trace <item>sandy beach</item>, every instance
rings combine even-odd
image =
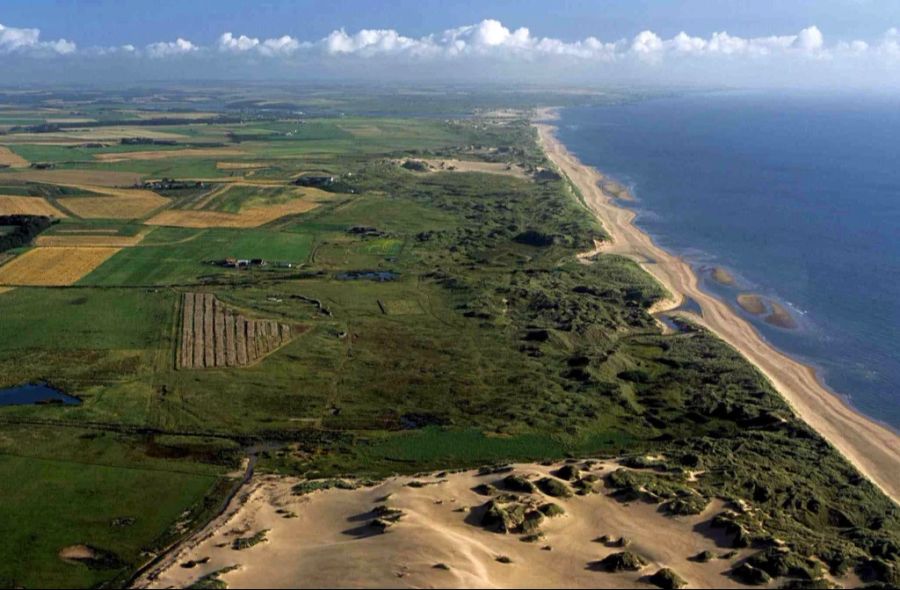
[[[743,587],[727,573],[735,564],[754,551],[750,548],[732,552],[727,536],[707,523],[726,506],[714,499],[700,515],[675,517],[662,514],[656,505],[638,501],[623,504],[598,483],[598,493],[561,498],[535,492],[515,495],[516,499],[560,506],[564,513],[542,519],[539,539],[526,543],[521,533],[504,534],[483,526],[484,507],[492,498],[476,491],[487,483],[503,491],[503,478],[513,473],[533,482],[552,475],[561,465],[517,464],[511,472],[480,474],[476,471],[389,478],[371,487],[317,491],[302,495],[292,494],[292,486],[302,480],[273,476],[255,477],[240,500],[151,574],[137,581],[137,587],[184,587],[215,573],[231,588],[266,587],[413,587],[516,588],[538,587],[649,588],[648,578],[664,567],[672,570],[692,587]],[[606,571],[598,561],[626,549],[646,562],[635,571]],[[621,467],[614,461],[578,463],[579,473],[601,477]],[[384,533],[370,525],[382,506],[402,514]],[[248,539],[264,530],[265,540],[247,548],[235,549],[235,539]],[[706,550],[719,557],[703,563],[690,558]]]
[[[536,123],[539,136],[548,156],[579,190],[586,204],[610,235],[611,240],[602,244],[600,251],[628,257],[636,261],[668,289],[672,297],[653,311],[672,311],[688,297],[700,306],[701,316],[684,312],[677,312],[706,327],[736,349],[759,369],[790,404],[798,415],[817,431],[859,470],[896,502],[900,503],[900,437],[890,429],[858,413],[821,383],[813,369],[784,354],[765,341],[753,326],[738,315],[732,307],[700,289],[698,278],[688,263],[655,245],[650,237],[633,224],[635,212],[617,206],[614,199],[599,187],[603,177],[597,170],[582,163],[562,145],[555,135],[556,127],[545,123]],[[548,111],[540,111],[537,117],[542,118]]]

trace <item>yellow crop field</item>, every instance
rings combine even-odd
[[[169,140],[179,140],[190,139],[186,136],[181,134],[153,129],[143,126],[108,126],[102,127],[73,128],[58,132],[40,133],[18,133],[5,139],[5,143],[42,143],[80,141],[118,141],[124,138],[141,137],[145,138]]]
[[[224,170],[247,170],[251,169],[264,168],[268,166],[268,164],[253,162],[227,162],[221,161],[216,164],[217,169]]]
[[[215,211],[179,210],[170,210],[162,211],[145,222],[149,225],[200,228],[220,227],[225,228],[246,228],[257,227],[283,217],[307,212],[317,207],[319,203],[303,200],[295,200],[283,204],[245,208],[238,213],[230,213]]]
[[[61,218],[68,216],[43,198],[37,197],[11,196],[0,195],[0,215],[41,215]]]
[[[89,170],[61,169],[39,170],[29,169],[3,173],[3,179],[63,185],[69,186],[74,185],[87,185],[113,187],[118,186],[132,186],[140,181],[141,175],[137,173],[117,171]]]
[[[120,250],[116,247],[37,247],[13,259],[0,267],[0,286],[63,286],[73,284]]]
[[[156,150],[95,154],[94,159],[108,163],[115,162],[143,160],[155,160],[173,158],[196,157],[226,157],[246,155],[246,153],[240,150],[228,148],[190,149]]]
[[[93,233],[70,235],[59,234],[38,236],[35,241],[35,245],[49,247],[67,247],[71,248],[98,247],[115,247],[119,248],[135,246],[142,241],[147,234],[155,228],[144,228],[139,232],[132,236],[108,235]]]
[[[26,160],[6,147],[0,145],[0,166],[7,166],[13,168],[29,168],[30,163]]]
[[[58,200],[61,205],[79,217],[91,219],[101,218],[118,219],[133,219],[142,217],[159,208],[168,204],[169,200],[151,191],[139,189],[111,189],[98,187],[80,186],[83,188],[109,195],[98,197],[65,197]]]

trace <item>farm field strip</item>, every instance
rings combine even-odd
[[[0,171],[0,180],[13,180],[78,187],[84,185],[95,187],[112,187],[131,186],[139,182],[142,175],[137,173],[120,171],[100,170],[58,169],[44,170],[27,169],[8,172]]]
[[[250,170],[269,167],[269,164],[256,162],[228,162],[220,161],[216,163],[217,169],[224,170]]]
[[[183,297],[181,339],[178,355],[178,367],[182,369],[193,369],[223,367],[238,367],[250,365],[287,343],[302,331],[300,327],[273,320],[254,320],[237,313],[210,293],[185,293]]]
[[[251,228],[260,226],[285,216],[305,213],[318,207],[318,203],[302,200],[297,200],[282,204],[246,208],[237,213],[228,213],[216,211],[168,210],[160,212],[145,222],[149,225],[194,228],[209,228],[213,227],[228,228]]]
[[[64,212],[55,207],[45,199],[40,197],[10,196],[4,195],[0,195],[0,215],[39,215],[60,218],[69,217]]]
[[[35,241],[35,245],[39,246],[54,247],[87,247],[104,246],[121,248],[134,246],[140,243],[148,233],[154,229],[145,227],[133,236],[126,236],[102,234],[92,233],[94,234],[67,235],[63,234],[39,236]]]
[[[0,285],[7,286],[64,286],[73,284],[93,270],[121,249],[117,247],[37,247],[17,257],[0,267]]]
[[[228,148],[184,148],[186,149],[162,150],[153,150],[129,152],[115,152],[95,154],[93,159],[104,162],[109,163],[144,160],[156,160],[173,158],[194,157],[210,157],[210,158],[239,156],[248,155],[244,151]]]
[[[64,184],[60,185],[102,195],[95,197],[63,197],[55,199],[57,203],[79,217],[90,219],[135,219],[143,217],[153,211],[169,204],[170,200],[152,191],[141,189],[120,188],[79,184]]]
[[[28,168],[30,164],[27,160],[23,158],[8,148],[0,145],[0,166],[7,166],[11,168]]]

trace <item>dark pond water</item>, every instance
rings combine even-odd
[[[76,405],[81,403],[81,400],[49,386],[42,384],[26,384],[0,390],[0,406],[34,404],[49,404]]]
[[[394,280],[398,277],[397,273],[390,271],[370,271],[350,271],[338,273],[335,277],[339,280],[369,280],[381,282],[390,281]]]

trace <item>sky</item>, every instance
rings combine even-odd
[[[0,85],[58,81],[115,83],[153,80],[240,79],[286,79],[568,83],[586,85],[616,84],[846,88],[900,91],[900,0],[455,0],[363,0],[0,0]]]

